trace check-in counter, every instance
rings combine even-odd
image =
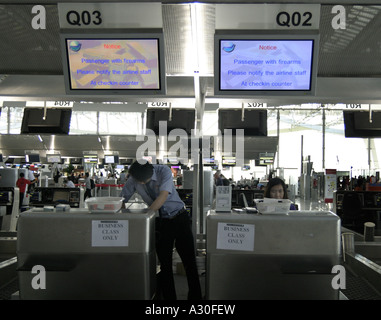
[[[154,212],[145,210],[131,212],[90,214],[87,209],[72,209],[68,212],[44,212],[41,207],[41,211],[32,210],[21,213],[18,226],[17,252],[20,299],[128,299],[135,300],[152,299],[155,293],[156,279],[156,257],[154,245]],[[39,287],[45,283],[45,290]]]
[[[207,217],[207,264],[206,297],[210,300],[218,299],[227,300],[235,299],[239,300],[252,299],[339,299],[339,290],[332,288],[332,280],[337,274],[332,272],[332,268],[340,263],[340,219],[334,214],[330,212],[314,211],[290,211],[288,215],[267,215],[228,213],[220,213],[211,210]]]

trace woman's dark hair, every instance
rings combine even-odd
[[[288,199],[287,190],[287,188],[285,182],[281,179],[277,177],[270,179],[265,189],[264,196],[266,198],[271,198],[270,192],[271,188],[277,185],[281,184],[283,189],[284,193],[283,199]]]
[[[153,173],[153,165],[148,162],[144,163],[144,159],[140,161],[135,161],[130,167],[128,173],[135,179],[140,182],[145,182],[152,177]]]

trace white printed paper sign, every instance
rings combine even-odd
[[[92,220],[92,247],[115,247],[128,246],[129,234],[129,225],[128,220],[113,221],[107,220],[103,221],[99,220]]]
[[[254,251],[254,245],[255,225],[248,224],[224,223],[218,222],[217,239],[217,249],[248,251]]]

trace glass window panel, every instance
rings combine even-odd
[[[202,125],[203,131],[203,135],[212,136],[216,136],[218,133],[218,113],[215,111],[205,111],[203,115],[203,120]]]
[[[7,134],[8,132],[8,114],[9,108],[7,107],[2,107],[1,111],[0,122],[0,133],[3,134]]]
[[[0,133],[5,134],[20,134],[23,115],[24,109],[24,107],[11,107],[5,106],[1,108],[0,127]],[[9,133],[8,131],[8,116],[10,120]]]
[[[298,168],[300,173],[301,159],[301,138],[303,135],[303,157],[310,155],[315,171],[321,171],[322,157],[322,114],[321,110],[282,110],[280,113],[280,126],[279,149],[279,166],[286,168]]]
[[[277,136],[277,114],[278,110],[267,110],[267,135],[270,136]]]
[[[369,142],[371,142],[370,147],[371,145],[371,171],[373,172],[369,172],[370,176],[371,174],[376,175],[376,171],[378,171],[380,170],[381,160],[381,139],[379,138],[374,138]]]
[[[92,112],[86,111],[73,111],[72,113],[70,125],[70,130],[69,134],[96,134],[97,132],[97,113],[96,111]]]
[[[329,169],[336,169],[339,171],[345,171],[350,172],[352,168],[352,176],[363,174],[363,170],[368,168],[368,162],[367,139],[359,138],[346,138],[344,130],[343,110],[326,110],[326,127],[325,150],[325,167]]]
[[[142,113],[138,112],[99,112],[99,134],[125,135],[138,135],[142,133]]]
[[[11,107],[9,108],[10,114],[10,124],[9,133],[12,134],[19,134],[21,130],[22,121],[23,117],[24,109],[23,107]]]

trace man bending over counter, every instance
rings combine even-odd
[[[135,192],[139,193],[145,202],[149,205],[149,209],[159,212],[159,217],[156,218],[156,251],[160,264],[161,271],[158,276],[158,286],[165,300],[176,300],[176,293],[172,268],[172,259],[173,247],[175,246],[183,263],[187,277],[189,290],[188,295],[188,300],[200,300],[202,297],[201,288],[197,269],[193,236],[191,228],[191,222],[183,202],[180,198],[175,188],[173,181],[172,173],[169,167],[162,165],[153,165],[143,160],[133,162],[129,170],[129,177],[122,190],[121,195],[126,203]]]

